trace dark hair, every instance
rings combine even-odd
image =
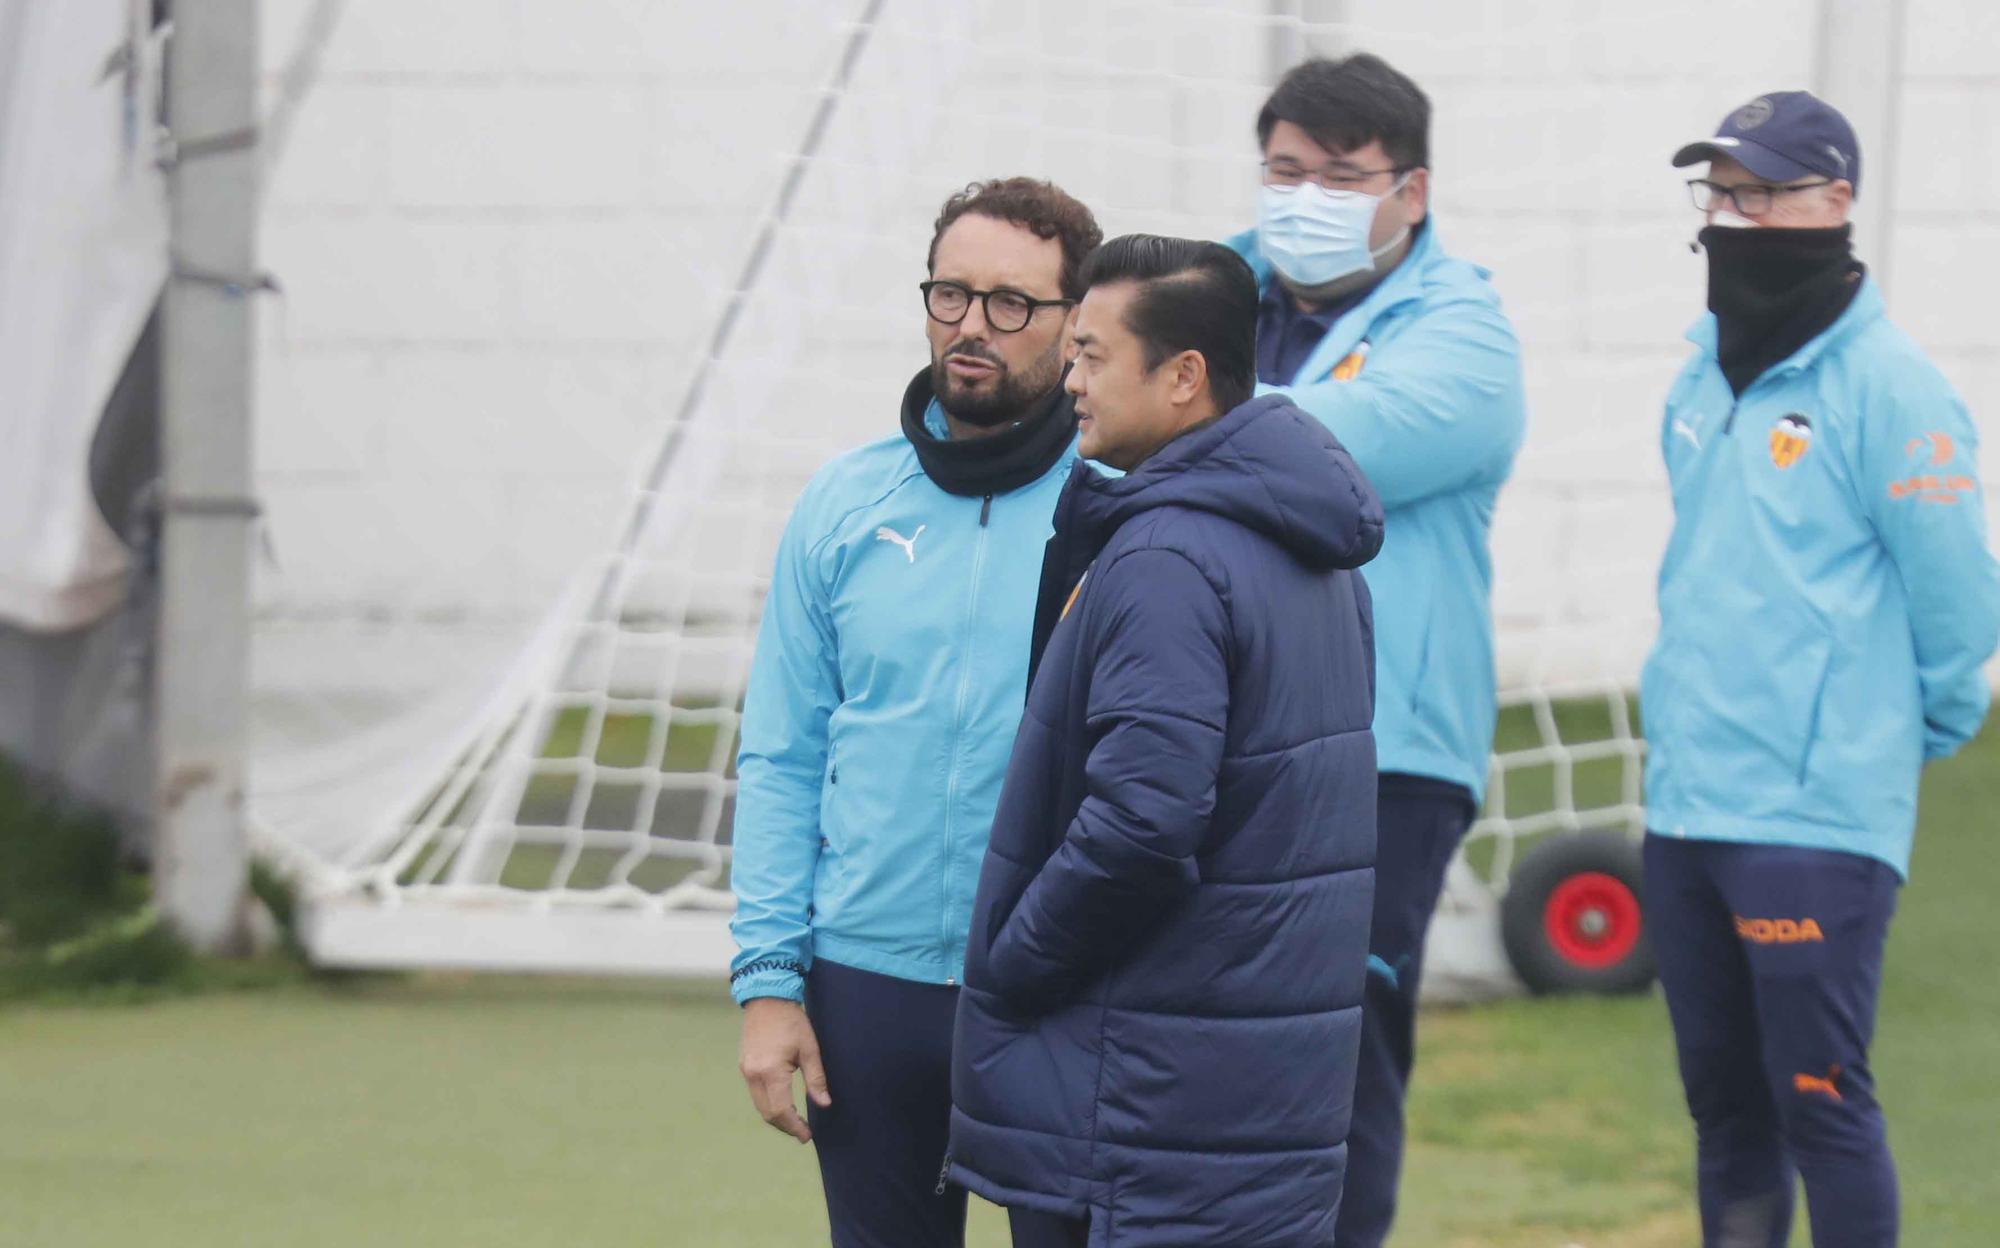
[[[1062,297],[1078,300],[1084,291],[1079,276],[1083,261],[1102,240],[1102,233],[1088,207],[1050,182],[1020,176],[969,184],[944,202],[936,221],[927,259],[927,271],[934,272],[937,246],[948,227],[968,213],[988,216],[1025,228],[1041,238],[1058,240],[1062,254],[1060,285]]]
[[[1302,128],[1319,146],[1344,154],[1378,141],[1396,169],[1429,167],[1429,130],[1431,107],[1429,99],[1412,80],[1373,54],[1359,53],[1337,61],[1313,57],[1285,73],[1257,116],[1259,147],[1266,146],[1278,121],[1287,121]]]
[[[1251,398],[1255,382],[1255,337],[1259,297],[1256,279],[1243,258],[1225,246],[1207,241],[1132,233],[1106,242],[1092,253],[1083,269],[1084,289],[1130,280],[1139,286],[1124,315],[1123,326],[1142,342],[1146,369],[1155,369],[1170,356],[1189,350],[1199,352],[1206,362],[1211,392],[1220,413],[1231,410]]]

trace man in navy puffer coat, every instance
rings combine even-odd
[[[1342,1188],[1369,932],[1376,797],[1371,612],[1359,567],[1380,548],[1383,510],[1371,486],[1330,432],[1279,394],[1252,400],[1256,282],[1240,258],[1215,244],[1131,235],[1103,245],[1086,266],[1072,373],[1084,455],[1129,473],[1112,480],[1078,463],[1064,489],[1043,573],[1031,687],[975,900],[954,1050],[951,1178],[1012,1210],[1016,1244],[1260,1246],[1328,1244]]]

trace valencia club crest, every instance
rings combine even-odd
[[[1813,435],[1809,419],[1803,413],[1791,413],[1782,417],[1773,425],[1770,435],[1770,452],[1773,463],[1781,470],[1791,468],[1809,449]]]

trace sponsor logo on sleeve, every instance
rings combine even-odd
[[[1927,453],[1929,466],[1942,467],[1954,458],[1956,450],[1954,442],[1950,435],[1940,432],[1929,432],[1912,439],[1905,446],[1905,455],[1912,457]]]
[[[1976,485],[1971,475],[1960,473],[1943,473],[1924,471],[1915,473],[1889,482],[1888,495],[1893,500],[1911,500],[1921,503],[1954,505],[1961,501],[1961,496],[1976,491]],[[1921,468],[1943,468],[1955,459],[1958,448],[1950,435],[1942,432],[1930,432],[1908,440],[1904,453]]]

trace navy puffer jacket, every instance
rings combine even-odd
[[[976,895],[954,1046],[951,1176],[992,1201],[1092,1220],[1091,1245],[1327,1245],[1342,1188],[1373,892],[1375,779],[1372,614],[1359,567],[1380,547],[1384,514],[1370,484],[1332,435],[1279,394],[1256,399],[1172,443],[1121,480],[1077,464],[1060,500],[1044,573],[1036,639],[1040,652]]]

